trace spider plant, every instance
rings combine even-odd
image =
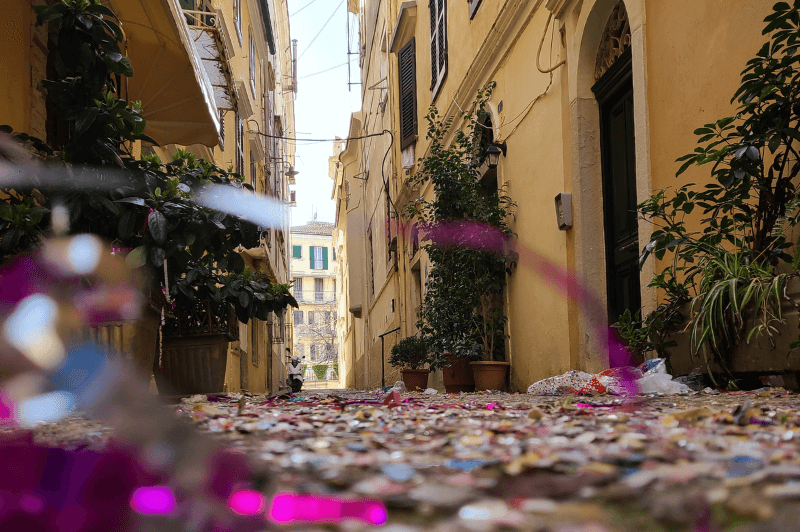
[[[729,355],[743,339],[748,343],[755,336],[767,335],[770,339],[779,332],[776,326],[784,322],[781,310],[782,301],[792,301],[785,296],[786,283],[794,274],[776,273],[774,267],[757,260],[752,260],[747,253],[718,250],[717,253],[704,256],[699,263],[701,273],[697,296],[692,299],[691,340],[692,348],[696,354],[701,348],[708,368],[709,362],[707,350],[711,351],[723,366]]]

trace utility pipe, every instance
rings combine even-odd
[[[389,334],[399,331],[400,327],[395,328],[378,335],[381,340],[382,367],[381,369],[382,377],[382,384],[381,389],[385,388],[385,358],[384,341],[384,337]]]

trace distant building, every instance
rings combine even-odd
[[[293,293],[299,304],[299,308],[293,310],[294,354],[304,357],[303,361],[306,366],[304,377],[309,384],[314,381],[336,381],[325,385],[329,387],[340,387],[339,378],[339,356],[335,325],[337,320],[337,306],[335,268],[337,257],[332,241],[333,224],[319,221],[312,221],[304,225],[291,228],[292,245],[291,276],[294,282]]]

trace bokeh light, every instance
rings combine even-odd
[[[168,515],[174,512],[177,508],[177,503],[174,492],[168,486],[152,486],[137,488],[132,495],[130,504],[132,508],[140,514],[149,515]]]
[[[253,490],[241,490],[235,492],[229,497],[228,506],[232,511],[240,515],[258,515],[263,513],[266,508],[266,498],[260,493]]]
[[[58,315],[57,303],[51,298],[41,293],[36,293],[27,297],[18,303],[16,307],[3,326],[3,335],[8,343],[22,353],[30,360],[43,369],[53,369],[61,363],[64,355],[64,347],[56,333],[55,326]]]

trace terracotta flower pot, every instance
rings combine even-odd
[[[475,391],[475,382],[469,359],[461,358],[455,356],[447,352],[445,366],[443,369],[443,382],[446,393],[450,393],[471,392]]]
[[[502,361],[475,361],[471,363],[474,376],[476,390],[480,391],[493,390],[504,391],[509,370],[510,363]]]
[[[428,378],[430,371],[429,369],[401,369],[402,380],[409,392],[427,389]]]

